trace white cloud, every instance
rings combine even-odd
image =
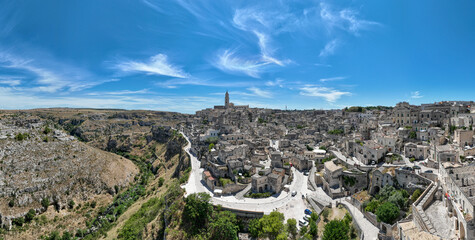
[[[169,63],[167,55],[163,54],[158,54],[151,57],[148,62],[128,61],[117,64],[117,68],[124,72],[141,72],[152,75],[160,75],[181,78],[185,78],[189,77],[189,74],[185,73],[181,68],[173,65]]]
[[[233,23],[235,27],[241,30],[252,33],[257,37],[257,41],[260,51],[260,58],[259,62],[263,64],[275,64],[280,66],[284,66],[292,62],[291,60],[287,59],[282,60],[275,57],[276,48],[272,46],[273,41],[272,36],[288,30],[287,26],[289,15],[280,13],[275,13],[267,11],[254,9],[255,8],[248,8],[246,9],[237,9],[233,17]]]
[[[324,78],[322,78],[320,80],[320,82],[325,82],[334,81],[343,80],[347,78],[348,77],[340,77],[342,76],[338,77]]]
[[[127,90],[114,91],[104,92],[93,92],[86,94],[89,95],[94,96],[111,95],[131,95],[144,94],[148,94],[152,93],[148,90],[150,89],[143,89],[141,90],[135,90],[137,91]]]
[[[11,53],[4,51],[0,53],[0,61],[1,67],[9,69],[14,69],[33,74],[33,78],[29,81],[30,83],[28,88],[24,88],[25,91],[55,93],[61,91],[68,91],[72,92],[79,91],[99,85],[108,82],[117,81],[117,79],[97,80],[88,72],[84,70],[63,64],[59,62],[48,59],[41,56],[36,56],[37,59],[41,58],[41,61],[36,61],[32,59],[27,59]],[[9,85],[14,86],[20,86],[22,82],[26,82],[27,75],[16,78],[23,78],[23,81],[9,81]],[[6,81],[6,79],[1,80]]]
[[[218,55],[218,60],[213,64],[217,67],[223,71],[230,72],[240,72],[255,78],[259,78],[260,72],[264,66],[269,64],[269,62],[264,62],[257,60],[246,60],[241,58],[236,55],[235,51],[227,50]]]
[[[334,11],[330,5],[322,2],[320,5],[320,16],[325,27],[330,31],[336,28],[346,31],[354,35],[359,35],[360,30],[367,30],[374,26],[378,26],[382,24],[376,22],[365,20],[358,18],[359,12],[353,9],[347,8],[343,9],[339,11]]]
[[[0,76],[0,84],[3,85],[7,85],[13,87],[13,86],[17,86],[21,84],[21,80],[14,76]]]
[[[267,86],[273,87],[275,86],[279,86],[281,89],[283,86],[283,84],[282,84],[284,80],[282,79],[277,79],[274,81],[268,81],[264,84]]]
[[[317,63],[313,65],[316,65],[314,66],[321,67],[332,67],[332,65],[328,64]]]
[[[416,99],[422,98],[424,96],[421,96],[419,91],[414,91],[416,92],[411,92],[411,98]]]
[[[251,92],[251,96],[252,95],[265,98],[271,98],[272,96],[272,94],[268,91],[263,90],[256,87],[252,87],[250,88],[246,88]]]
[[[22,92],[12,88],[0,87],[0,109],[26,109],[52,107],[90,108],[106,108],[129,109],[141,109],[154,110],[173,111],[191,113],[214,104],[220,104],[223,98],[216,98],[197,96],[161,96],[157,95],[138,96],[107,95],[99,93],[93,96],[89,95],[66,96],[54,95],[52,94],[39,96]]]
[[[349,92],[345,92],[333,89],[332,88],[322,87],[308,85],[299,89],[301,90],[300,95],[306,96],[317,97],[325,98],[324,99],[328,102],[333,103],[339,99],[343,96],[347,95],[351,95],[351,93]]]
[[[334,54],[335,51],[339,44],[339,41],[336,39],[334,39],[326,44],[325,46],[320,52],[319,56],[322,57],[326,57],[330,55]]]

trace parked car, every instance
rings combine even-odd
[[[296,191],[292,191],[291,194],[292,197],[296,196],[297,192]]]
[[[425,173],[433,173],[433,170],[427,170],[425,171],[423,172]]]
[[[305,199],[305,195],[303,193],[302,195],[302,199]]]
[[[299,221],[299,225],[302,226],[307,226],[308,224],[308,222],[303,219],[300,219]]]
[[[415,166],[414,164],[413,169],[421,169],[421,167],[416,165]]]
[[[305,176],[308,176],[309,174],[308,170],[307,172],[306,170],[304,173]]]
[[[311,215],[312,213],[313,212],[309,209],[305,209],[304,213],[308,215]]]
[[[310,215],[306,214],[303,218],[304,220],[309,221],[311,217]]]

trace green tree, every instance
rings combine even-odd
[[[309,226],[309,234],[314,238],[312,239],[316,239],[318,236],[318,228],[316,222],[312,219],[310,219]]]
[[[265,215],[259,220],[261,229],[261,235],[258,237],[267,237],[272,240],[272,239],[276,239],[276,238],[284,229],[284,218],[285,220],[283,213],[277,212],[278,211],[274,211],[269,214],[270,215]]]
[[[409,138],[412,139],[417,139],[417,133],[415,131],[411,131],[409,134]]]
[[[375,213],[376,209],[379,207],[380,203],[381,202],[376,199],[373,199],[366,205],[365,210],[366,212],[370,212]]]
[[[381,221],[386,223],[391,224],[398,218],[399,214],[399,208],[394,204],[390,202],[385,202],[377,208],[376,213],[378,221]]]
[[[322,213],[323,219],[325,223],[326,221],[327,223],[328,219],[330,213],[330,210],[327,208],[325,208]]]
[[[333,220],[328,223],[325,226],[323,234],[322,240],[348,240],[349,238],[349,226],[342,221],[338,220]]]
[[[348,213],[346,213],[342,221],[346,224],[349,225],[352,221],[352,216]]]
[[[261,229],[260,224],[260,223],[259,219],[253,218],[255,219],[251,219],[249,223],[249,231],[252,237],[257,238],[260,234]]]
[[[413,193],[411,197],[412,202],[415,202],[419,197],[422,193],[422,191],[420,189],[416,189]]]
[[[300,229],[300,233],[299,231],[300,236],[304,236],[306,234],[308,230],[307,226],[302,226]]]
[[[287,220],[287,224],[286,225],[287,231],[291,236],[292,239],[295,239],[297,235],[297,223],[296,219],[292,218]]]
[[[26,222],[30,222],[34,218],[36,214],[35,210],[32,209],[31,208],[25,216],[25,220]]]
[[[63,233],[61,240],[71,240],[73,237],[74,236],[70,233],[66,231],[64,232]]]
[[[377,196],[378,200],[383,201],[387,200],[393,193],[395,190],[395,188],[393,186],[387,185],[383,187]]]
[[[228,211],[221,211],[213,218],[214,220],[210,222],[208,232],[210,235],[209,240],[238,240],[238,234],[239,228],[237,222],[236,215]]]
[[[215,146],[215,144],[214,143],[210,143],[208,148],[210,152]]]
[[[405,206],[405,199],[399,191],[395,191],[388,199],[388,202],[392,203],[400,208],[404,208]]]
[[[54,231],[49,235],[51,236],[44,238],[47,240],[61,240],[61,238],[59,232],[55,231]]]
[[[191,227],[192,232],[197,233],[198,229],[203,227],[207,225],[209,218],[211,215],[213,210],[212,206],[209,202],[211,197],[206,193],[198,193],[196,194],[192,194],[188,196],[185,200],[185,205],[183,215],[184,213],[184,218]]]

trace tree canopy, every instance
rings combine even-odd
[[[326,224],[324,230],[322,240],[348,240],[349,238],[349,225],[344,222],[340,220],[332,220]]]
[[[394,204],[390,202],[385,202],[379,206],[376,211],[376,213],[378,220],[386,223],[391,224],[398,218],[399,214],[399,208]]]

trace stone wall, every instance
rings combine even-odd
[[[416,201],[413,203],[412,208],[412,212],[414,220],[415,225],[419,228],[432,234],[435,234],[436,231],[435,231],[434,227],[427,216],[426,215],[424,211],[433,200],[435,194],[436,194],[437,190],[437,186],[433,183],[431,183]]]
[[[228,184],[223,188],[222,189],[222,194],[224,195],[228,195],[236,193],[241,191],[247,187],[247,185],[243,184]]]

